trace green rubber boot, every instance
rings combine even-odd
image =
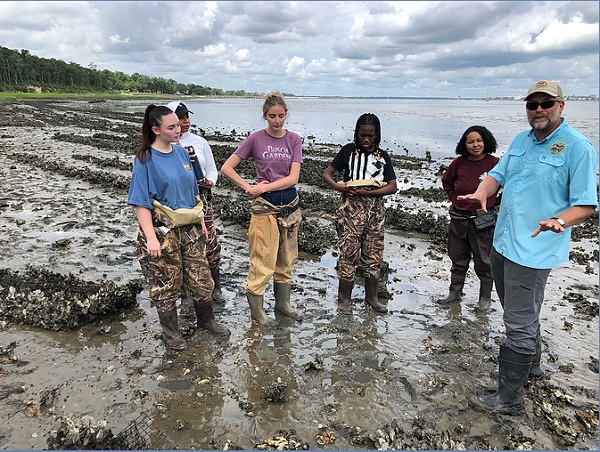
[[[256,321],[260,325],[271,325],[275,323],[275,319],[268,317],[263,308],[264,302],[264,295],[256,295],[246,292],[247,299],[250,307],[251,313],[251,318]]]
[[[291,290],[291,283],[279,283],[275,282],[274,285],[275,307],[276,311],[299,322],[303,321],[302,320],[302,316],[297,314],[291,306],[290,302]]]

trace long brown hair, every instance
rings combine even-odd
[[[172,114],[173,112],[168,106],[157,106],[154,104],[150,104],[146,109],[144,115],[142,129],[142,141],[136,153],[136,157],[142,164],[151,159],[151,153],[150,149],[152,144],[156,139],[156,135],[151,128],[155,126],[159,128],[163,121],[162,117]]]

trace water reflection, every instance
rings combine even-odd
[[[221,368],[224,355],[223,350],[228,341],[212,337],[209,332],[198,331],[188,341],[190,346],[187,351],[180,353],[165,352],[161,363],[158,386],[162,390],[155,394],[156,399],[154,403],[156,411],[153,416],[158,427],[164,430],[169,438],[180,447],[193,448],[203,448],[224,432],[220,421],[223,417],[225,401],[227,397]]]

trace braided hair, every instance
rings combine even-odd
[[[358,135],[360,126],[365,125],[374,126],[376,135],[374,143],[374,153],[379,159],[380,155],[380,151],[379,146],[381,139],[381,127],[379,118],[375,114],[369,113],[364,113],[358,118],[355,129],[354,134],[354,142],[357,155],[360,148],[360,144]]]

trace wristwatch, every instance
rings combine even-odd
[[[555,220],[560,226],[564,228],[565,227],[565,223],[563,219],[556,217],[552,217],[549,219]]]

